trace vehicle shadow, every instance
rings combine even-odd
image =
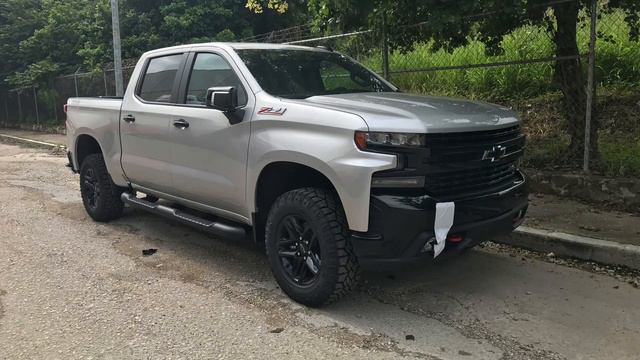
[[[500,352],[483,339],[468,338],[442,318],[429,313],[456,312],[463,306],[449,297],[449,292],[459,282],[482,280],[482,270],[489,255],[470,252],[461,259],[452,259],[435,264],[421,263],[409,268],[393,271],[363,273],[361,284],[354,292],[337,302],[319,309],[309,309],[293,302],[279,289],[271,273],[265,254],[251,240],[236,242],[213,238],[200,230],[134,209],[126,209],[125,216],[111,225],[126,235],[113,245],[119,251],[161,276],[168,276],[204,287],[210,290],[223,292],[232,301],[261,308],[269,318],[279,319],[276,327],[303,326],[324,336],[336,337],[336,342],[345,337],[355,337],[366,346],[383,347],[390,341],[402,350],[431,354],[441,352],[445,343],[457,343],[455,351],[467,352],[481,358],[495,358]],[[413,297],[435,299],[429,312],[418,312],[410,308]],[[460,269],[458,264],[467,263],[470,258],[472,262],[464,266],[464,271],[474,275],[472,279],[453,273],[453,269]],[[153,256],[143,256],[141,251],[148,248],[159,249]],[[414,340],[406,340],[407,335],[413,336]],[[453,274],[454,281],[446,280]],[[428,338],[422,335],[431,333]]]
[[[203,231],[138,210],[127,208],[124,217],[113,224],[132,236],[122,239],[117,246],[121,252],[138,259],[145,264],[156,265],[161,262],[165,268],[170,267],[177,271],[183,272],[185,278],[207,280],[207,272],[222,274],[229,279],[246,282],[263,282],[272,287],[276,287],[264,252],[250,238],[243,241],[233,241],[215,238]],[[460,302],[451,300],[451,294],[466,297],[485,292],[497,293],[507,293],[512,290],[514,285],[522,282],[522,278],[514,273],[514,268],[522,265],[520,260],[481,251],[472,250],[460,255],[435,262],[429,259],[403,267],[381,271],[363,271],[360,286],[355,293],[366,294],[380,301],[396,302],[411,295],[429,296],[433,301],[430,311],[439,312],[460,310]],[[158,248],[158,253],[151,257],[143,257],[142,250],[146,248]],[[344,299],[339,303],[349,303],[360,296],[356,295]],[[330,310],[332,306],[325,308]]]

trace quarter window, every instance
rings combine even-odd
[[[198,53],[196,57],[189,79],[185,102],[192,105],[205,105],[207,89],[213,87],[227,87],[231,86],[236,87],[238,96],[238,105],[245,105],[247,101],[247,96],[238,77],[227,61],[220,55],[209,53]]]
[[[176,55],[165,56],[151,59],[147,67],[140,90],[139,95],[143,100],[147,101],[168,103],[172,103],[172,93],[174,85],[177,80],[177,76],[180,65],[183,59],[183,53]]]

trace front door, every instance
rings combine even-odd
[[[248,96],[247,88],[239,78],[233,62],[225,58],[224,53],[200,52],[191,54],[189,58],[181,93],[181,110],[179,115],[174,116],[171,130],[173,141],[173,164],[172,173],[174,185],[180,197],[218,209],[221,215],[244,214],[246,166],[250,129],[250,119],[254,101],[253,96]],[[239,109],[231,114],[204,106],[208,87],[233,86],[237,88]]]
[[[123,102],[120,123],[122,150],[122,156],[121,161],[123,170],[130,182],[136,185],[162,192],[172,193],[172,181],[170,167],[172,159],[172,131],[171,122],[179,109],[175,106],[179,84],[188,53],[179,53],[149,58],[140,73],[140,81],[135,86],[135,92],[133,96],[126,96]],[[134,89],[132,84],[128,90]]]

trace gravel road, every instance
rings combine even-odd
[[[79,197],[78,178],[63,167],[67,159],[40,151],[0,143],[0,358],[13,359],[129,358],[328,359],[631,359],[640,357],[640,292],[637,273],[624,273],[574,262],[560,263],[502,246],[486,246],[456,258],[392,273],[365,273],[359,290],[337,304],[321,309],[307,309],[289,301],[273,280],[264,255],[250,243],[235,243],[218,240],[188,227],[129,208],[122,219],[108,224],[93,223],[85,213]],[[142,249],[157,248],[156,254],[142,257]]]

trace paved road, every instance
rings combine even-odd
[[[490,247],[469,252],[461,258],[392,274],[365,274],[361,289],[339,303],[321,310],[306,309],[291,302],[278,289],[271,276],[264,256],[251,245],[220,241],[184,226],[128,208],[123,219],[109,224],[95,224],[85,214],[78,195],[77,178],[64,168],[65,159],[34,150],[0,144],[0,354],[0,358],[182,358],[277,359],[281,358],[386,359],[557,359],[631,359],[640,357],[640,290],[617,277],[544,261],[509,250]],[[157,248],[155,256],[142,257],[142,249]]]

